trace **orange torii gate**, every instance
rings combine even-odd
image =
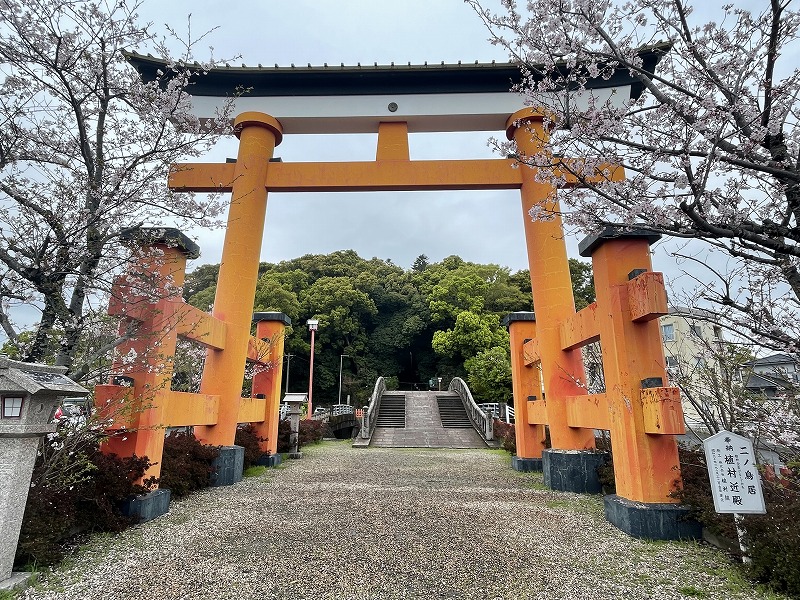
[[[679,477],[675,439],[682,411],[675,392],[663,386],[664,356],[653,335],[653,319],[663,310],[663,282],[650,272],[647,235],[591,242],[598,302],[575,314],[565,243],[554,185],[536,179],[537,169],[513,159],[457,160],[410,160],[408,131],[476,130],[490,128],[497,123],[497,94],[478,94],[480,107],[461,100],[460,114],[447,116],[450,106],[421,93],[419,81],[428,77],[443,80],[448,92],[476,92],[474,80],[459,89],[469,73],[479,78],[488,71],[478,64],[471,73],[410,67],[407,73],[379,67],[366,73],[359,69],[334,74],[326,68],[314,73],[295,71],[266,73],[280,90],[269,101],[283,112],[277,118],[259,110],[241,112],[234,123],[240,146],[235,163],[177,164],[170,170],[169,187],[174,191],[231,192],[231,202],[212,316],[192,314],[197,330],[216,330],[217,341],[209,343],[208,333],[194,338],[208,347],[200,393],[193,399],[213,408],[213,417],[200,421],[173,415],[173,420],[194,425],[197,437],[207,443],[230,447],[248,399],[241,399],[241,386],[251,341],[250,329],[268,192],[520,189],[529,265],[537,317],[516,315],[509,320],[520,454],[513,464],[523,471],[542,458],[546,481],[552,488],[591,492],[597,478],[594,428],[611,429],[614,446],[622,450],[617,467],[619,494],[606,503],[608,520],[633,535],[664,538],[689,535],[677,522],[684,515],[667,495]],[[328,133],[378,131],[375,161],[286,163],[271,160],[288,124],[293,133],[309,133],[324,122]],[[528,108],[504,115],[507,138],[515,141],[522,157],[538,157],[549,135],[542,112]],[[586,380],[579,347],[602,338],[608,393],[587,397],[579,383]],[[326,91],[326,111],[339,113],[320,118],[293,94],[306,87],[310,76]],[[342,103],[334,81],[339,77],[366,88],[370,103]],[[266,391],[259,419],[267,431],[277,422],[277,386]],[[378,95],[395,75],[408,110],[398,114],[398,104]],[[146,441],[164,433],[147,428],[137,432],[137,448],[159,449],[159,441]],[[222,69],[219,75],[258,77],[269,69]],[[548,221],[532,221],[528,215],[537,206],[557,215]],[[607,164],[598,170],[614,181],[624,177],[623,170]],[[569,168],[570,159],[558,159],[568,167],[560,175],[564,185],[579,185]],[[543,453],[544,427],[548,426],[553,447]],[[637,273],[630,282],[619,282],[624,269]],[[153,68],[154,60],[137,57],[139,67]],[[180,404],[172,392],[164,392],[174,407]],[[446,128],[431,126],[438,118],[449,122]],[[490,103],[495,109],[480,113]]]

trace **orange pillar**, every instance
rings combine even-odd
[[[536,324],[534,312],[517,312],[506,316],[502,322],[508,327],[510,342],[513,391],[515,416],[516,456],[512,458],[512,466],[518,471],[542,471],[542,452],[545,448],[545,426],[541,424],[530,424],[528,417],[528,400],[541,399],[541,381],[538,362],[531,362],[525,353],[524,345],[527,341],[536,339]]]
[[[277,443],[278,427],[281,393],[282,369],[284,350],[285,328],[291,324],[291,320],[283,313],[272,312],[254,313],[253,319],[256,323],[256,337],[271,341],[269,359],[271,367],[254,375],[252,383],[253,395],[263,394],[266,399],[264,421],[254,424],[257,435],[268,440],[261,443],[261,450],[272,455],[277,454]]]
[[[595,445],[594,434],[591,429],[568,427],[565,397],[587,393],[575,381],[586,381],[580,350],[565,351],[561,349],[559,325],[562,320],[574,314],[575,310],[566,248],[555,188],[550,184],[535,181],[536,169],[520,164],[523,181],[521,192],[523,215],[534,306],[537,319],[536,333],[539,346],[552,449],[574,450],[593,449]],[[533,157],[541,152],[544,144],[549,138],[549,133],[543,122],[543,115],[531,109],[523,109],[513,114],[507,121],[507,137],[515,141],[520,153],[526,157]],[[532,220],[530,212],[534,208],[540,208],[554,215],[549,221]]]
[[[632,319],[629,281],[639,270],[652,271],[649,244],[660,236],[646,232],[614,231],[581,241],[581,254],[592,258],[597,301],[607,400],[609,408],[617,495],[632,501],[647,503],[662,503],[677,502],[668,497],[679,477],[677,448],[674,435],[645,433],[642,395],[643,382],[665,385],[667,379],[658,319],[637,322]]]
[[[141,245],[137,264],[133,264],[128,274],[118,278],[109,306],[109,314],[121,317],[120,334],[125,334],[132,321],[138,322],[135,338],[119,345],[115,351],[112,384],[96,386],[96,404],[105,415],[114,420],[111,429],[113,433],[103,445],[103,451],[121,456],[147,456],[154,464],[143,477],[160,476],[165,431],[163,423],[165,395],[170,391],[174,356],[177,340],[175,314],[184,280],[187,257],[194,258],[200,255],[198,246],[176,229],[153,228],[136,230],[128,240]],[[113,384],[119,375],[130,378],[132,387]]]
[[[195,427],[195,434],[203,443],[226,446],[234,443],[243,382],[266,210],[267,193],[265,185],[269,161],[282,138],[282,128],[277,120],[266,114],[255,112],[245,112],[236,117],[235,126],[240,142],[233,182],[231,200],[213,311],[213,315],[227,324],[226,344],[223,350],[208,350],[201,387],[201,393],[219,395],[220,401],[217,423],[213,426]]]

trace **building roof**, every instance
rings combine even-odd
[[[791,356],[785,353],[778,353],[766,357],[754,359],[754,360],[743,363],[747,366],[776,366],[797,364],[797,361]]]
[[[285,134],[376,133],[382,122],[405,122],[410,132],[505,131],[508,117],[526,106],[527,95],[511,88],[524,80],[520,66],[513,63],[460,63],[453,64],[422,64],[289,66],[224,66],[204,70],[200,64],[186,65],[190,72],[191,113],[202,119],[215,118],[229,101],[233,103],[233,115],[253,111],[265,113],[278,120]],[[625,69],[618,69],[609,77],[588,78],[583,89],[576,89],[570,93],[570,110],[581,111],[596,103],[620,107],[630,98],[637,98],[643,91],[642,83]],[[162,59],[128,52],[127,57],[144,81],[154,81],[161,77],[170,77],[169,65]],[[669,47],[668,43],[640,50],[644,68],[652,72]],[[555,93],[537,94],[543,106],[553,105],[558,99]]]
[[[507,92],[514,85],[522,81],[520,66],[515,63],[459,62],[458,63],[390,64],[324,65],[259,66],[223,66],[204,70],[198,62],[187,66],[197,74],[191,81],[191,94],[198,96],[227,96],[242,88],[247,96],[309,96],[395,94],[433,94]],[[624,69],[619,69],[609,78],[590,78],[585,85],[590,89],[631,86],[631,97],[638,97],[643,89],[641,82]],[[145,81],[153,81],[162,73],[168,73],[167,62],[152,56],[126,52],[127,59],[137,70]],[[662,44],[641,49],[644,70],[653,71],[660,59],[669,49],[669,44]]]
[[[761,373],[751,373],[748,377],[745,387],[751,390],[763,390],[768,389],[772,390],[785,389],[792,387],[792,384],[786,379],[772,375],[768,375]]]

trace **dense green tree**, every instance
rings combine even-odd
[[[464,362],[467,373],[467,381],[474,396],[485,402],[512,403],[511,366],[508,352],[505,347],[495,346],[482,351]]]
[[[509,312],[531,309],[530,279],[527,270],[511,274],[508,268],[467,262],[455,255],[433,264],[422,254],[408,271],[381,258],[363,259],[350,249],[325,255],[307,255],[275,264],[261,263],[253,311],[278,311],[289,315],[294,327],[288,328],[284,352],[293,355],[289,368],[289,391],[301,391],[308,388],[310,337],[305,320],[314,317],[320,321],[315,344],[314,398],[317,403],[330,404],[338,398],[338,370],[342,364],[342,397],[351,396],[356,405],[368,399],[378,375],[395,377],[401,389],[420,388],[431,378],[442,377],[445,384],[454,376],[467,377],[477,397],[484,401],[503,401],[511,396],[508,336],[499,320]],[[207,311],[213,302],[218,265],[205,265],[187,276],[185,296],[195,306]],[[571,260],[577,305],[594,300],[588,264]]]
[[[500,327],[498,318],[491,314],[480,314],[469,311],[462,311],[457,317],[454,327],[445,331],[435,331],[432,342],[435,351],[446,356],[459,356],[465,359],[473,357],[477,354],[493,347],[508,347],[508,334]]]

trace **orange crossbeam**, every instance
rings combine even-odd
[[[171,165],[168,177],[168,188],[179,191],[192,191],[209,193],[218,192],[231,192],[234,179],[235,163],[181,163]]]
[[[239,407],[237,422],[240,423],[256,423],[265,421],[266,398],[242,398]]]
[[[187,304],[182,306],[177,312],[177,331],[178,335],[214,349],[220,350],[225,349],[226,323],[195,307]]]
[[[220,399],[218,395],[212,395],[171,391],[163,392],[163,425],[167,427],[180,427],[202,425],[215,425],[217,421]]]
[[[667,294],[665,289],[663,273],[648,271],[639,275],[628,282],[628,300],[632,320],[636,322],[646,322],[668,314]]]
[[[599,341],[600,336],[596,313],[597,309],[597,302],[591,304],[562,322],[560,326],[561,345],[563,350],[569,350],[581,347],[593,342]]]
[[[607,399],[605,394],[589,394],[591,395],[571,396],[565,398],[566,402],[567,422],[570,427],[576,427],[592,429],[599,429],[610,430],[610,422]]]
[[[263,364],[268,364],[271,352],[271,347],[270,342],[257,338],[251,336],[248,341],[247,360]]]
[[[266,187],[268,191],[281,192],[338,191],[364,191],[520,189],[522,182],[521,167],[515,168],[518,163],[512,159],[478,159],[474,160],[443,160],[421,161],[388,160],[359,162],[345,162],[271,163],[267,174]],[[178,191],[215,192],[231,192],[234,179],[235,163],[187,163],[172,165],[168,182],[169,188]],[[608,166],[614,180],[624,178],[624,168]],[[580,184],[575,177],[567,173],[564,176],[567,186]]]
[[[541,361],[541,353],[540,355],[538,340],[532,338],[523,344],[523,360],[525,366],[532,366]]]
[[[295,192],[312,191],[356,191],[444,190],[519,189],[523,182],[518,168],[513,168],[515,161],[508,159],[488,159],[484,160],[387,161],[361,162],[301,163],[275,163],[270,166],[266,184],[269,191]]]
[[[649,434],[686,434],[679,389],[674,387],[642,388],[640,396],[643,408],[644,431]]]
[[[533,401],[531,400],[527,401],[527,408],[528,424],[533,425],[547,425],[548,423],[546,405],[546,401],[542,399]]]

